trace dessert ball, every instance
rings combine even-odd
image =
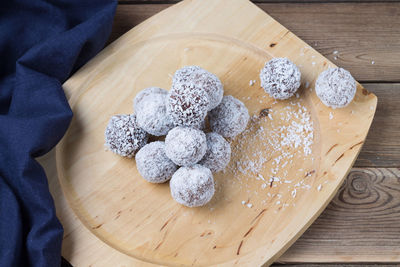
[[[169,93],[168,101],[167,105],[167,109],[172,121],[175,126],[187,126],[191,127],[200,128],[202,123],[206,117],[210,101],[207,92],[193,82],[177,82],[172,84],[173,85]]]
[[[167,95],[168,93],[168,91],[164,89],[157,87],[149,87],[145,89],[144,89],[137,94],[134,99],[134,108],[135,110],[137,106],[140,105],[141,101],[146,98],[150,95],[158,94],[163,95]]]
[[[329,68],[320,74],[316,82],[315,89],[317,95],[323,103],[327,106],[334,108],[341,108],[347,106],[353,99],[355,95],[356,91],[356,81],[348,71],[342,68]]]
[[[179,203],[185,206],[190,207],[195,207],[202,206],[209,202],[213,196],[215,191],[213,175],[209,169],[203,166],[197,164],[189,167],[182,167],[175,172],[172,177],[170,181],[170,188],[172,197]]]
[[[198,66],[185,66],[175,72],[173,79],[173,84],[179,83],[183,83],[192,82],[207,92],[210,101],[208,110],[215,108],[221,101],[224,93],[223,86],[221,82],[217,76],[205,70]]]
[[[136,121],[136,116],[132,114],[127,115],[118,115],[112,116],[107,126],[105,133],[105,144],[108,149],[117,154],[123,156],[130,158],[134,156],[136,152],[146,144],[148,139],[148,134],[142,129],[138,125]]]
[[[246,107],[241,101],[237,99],[232,96],[224,96],[220,104],[214,109],[209,112],[208,118],[211,130],[225,137],[233,137],[241,133],[246,127],[249,120],[249,115],[248,111]]]
[[[289,98],[294,95],[300,86],[301,80],[301,74],[299,70],[295,64],[286,58],[274,58],[266,63],[260,74],[261,85],[268,94],[275,99],[283,100]]]
[[[168,98],[168,92],[167,90],[155,87],[151,87],[145,89],[138,93],[134,100],[134,107],[138,125],[144,130],[150,134],[155,136],[159,136],[166,135],[169,130],[173,128],[173,124],[171,119],[166,109],[166,105]]]
[[[194,164],[201,160],[205,154],[207,149],[206,135],[201,131],[194,128],[178,126],[170,131],[167,135],[165,139],[165,146],[166,154],[173,162],[179,166],[189,166]]]
[[[231,149],[230,145],[222,136],[217,133],[212,132],[206,134],[207,146],[207,150],[205,155],[199,163],[200,164],[208,168],[213,172],[217,172],[223,170],[228,164],[230,160],[231,154]]]
[[[168,181],[177,169],[177,166],[166,156],[165,149],[165,143],[160,141],[156,141],[148,144],[141,148],[137,153],[135,157],[136,163],[137,168],[142,177],[149,182],[154,183],[162,183]]]

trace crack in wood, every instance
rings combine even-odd
[[[333,165],[332,166],[336,164],[344,155],[344,153],[342,153],[335,161]]]
[[[93,229],[98,229],[104,224],[102,223],[94,227],[91,228]]]
[[[240,254],[240,250],[242,246],[243,242],[243,240],[242,240],[239,245],[237,251],[237,253],[235,254],[239,255]]]
[[[172,219],[173,219],[174,215],[170,217],[163,225],[160,229],[159,231],[161,232],[168,224]]]
[[[251,222],[251,224],[264,213],[267,209],[263,209]]]
[[[362,142],[359,142],[350,147],[349,150],[351,150],[355,147],[364,143],[364,141],[360,141]]]
[[[155,248],[154,250],[156,250],[163,244],[164,240],[164,238]]]
[[[331,148],[326,152],[325,156],[329,154],[333,149],[334,148],[339,145],[337,144],[333,144],[335,145],[331,146]]]

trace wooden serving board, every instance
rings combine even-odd
[[[91,239],[90,250],[85,240],[79,240],[79,231],[70,232],[64,241],[63,254],[74,266],[84,266],[94,262],[99,266],[113,264],[137,265],[139,261],[164,265],[183,265],[254,266],[272,263],[297,239],[322,211],[334,195],[357,156],[365,139],[375,112],[377,98],[359,85],[355,99],[347,108],[333,110],[323,105],[315,95],[314,82],[320,72],[334,65],[253,4],[245,0],[187,0],[166,9],[133,29],[106,48],[65,83],[64,87],[74,114],[70,128],[57,148],[57,167],[61,186],[72,209],[82,223],[97,239]],[[233,95],[244,102],[253,118],[244,134],[232,140],[233,157],[225,172],[215,174],[217,190],[213,200],[205,207],[189,209],[178,204],[170,197],[168,184],[156,185],[145,182],[137,172],[134,160],[119,157],[104,150],[104,130],[111,115],[132,112],[132,100],[139,91],[150,86],[171,87],[171,76],[175,70],[186,65],[199,65],[219,76],[224,85],[226,95]],[[288,57],[298,65],[302,73],[302,86],[297,97],[278,103],[266,95],[260,86],[258,74],[264,63],[274,57]],[[301,125],[311,125],[313,130],[303,129]],[[95,251],[96,246],[100,248],[101,254]]]

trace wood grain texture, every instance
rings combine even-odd
[[[63,225],[64,233],[61,253],[74,267],[87,266],[97,267],[102,266],[107,267],[111,266],[150,267],[155,267],[155,265],[139,261],[119,252],[109,253],[110,247],[106,244],[102,242],[86,228],[72,210],[64,196],[59,182],[56,165],[55,148],[44,156],[38,159],[39,162],[43,167],[48,178],[50,192],[53,197],[56,209],[57,216]],[[80,265],[70,260],[72,258],[92,258],[86,265]],[[78,250],[74,249],[75,246],[82,246],[86,249]]]
[[[303,85],[307,80],[312,86],[319,73],[333,64],[248,1],[242,0],[228,1],[198,0],[183,2],[151,18],[114,42],[70,78],[63,86],[70,97],[69,101],[75,115],[68,131],[57,149],[57,164],[61,185],[71,206],[86,228],[114,250],[150,262],[171,265],[187,264],[252,266],[272,262],[292,244],[319,214],[332,198],[360,150],[375,112],[377,98],[359,85],[354,101],[346,108],[333,110],[323,105],[312,90],[302,88],[298,97],[287,101],[273,102],[259,86],[249,88],[249,80],[258,79],[259,71],[266,61],[274,57],[287,56],[302,69]],[[152,186],[139,178],[134,162],[103,151],[103,133],[109,117],[113,114],[132,112],[131,99],[143,88],[150,86],[170,87],[169,75],[183,65],[200,65],[218,75],[224,84],[226,94],[231,94],[245,102],[251,116],[270,106],[273,119],[258,121],[254,129],[267,129],[270,133],[280,125],[286,129],[297,120],[293,117],[285,120],[285,110],[306,106],[314,126],[313,148],[311,155],[304,154],[303,144],[283,147],[293,158],[293,162],[281,166],[278,173],[273,172],[275,161],[267,161],[257,173],[265,177],[277,176],[290,179],[289,183],[279,183],[269,190],[272,195],[269,200],[260,179],[255,174],[226,171],[215,176],[220,189],[209,205],[196,209],[185,209],[171,199],[167,185]],[[239,159],[253,155],[253,148],[270,144],[266,141],[242,138],[246,148],[233,153]],[[262,157],[267,158],[283,154],[274,148],[264,147]],[[83,265],[93,258],[86,256],[68,259]],[[77,242],[70,253],[81,252],[86,248]],[[248,208],[240,203],[246,199],[253,204]],[[298,186],[296,197],[290,192]]]
[[[358,81],[400,81],[400,41],[400,3],[384,3],[323,3],[262,3],[257,5],[314,48],[336,64],[350,70]],[[118,5],[112,34],[110,40],[114,40],[127,31],[145,19],[166,8],[168,4],[141,4],[137,5]],[[332,53],[338,51],[337,56]]]
[[[250,1],[257,4],[266,3],[341,3],[345,2],[356,3],[364,3],[385,2],[391,3],[394,2],[400,2],[399,0],[386,0],[382,1],[374,0],[252,0]],[[180,2],[182,0],[119,0],[118,3],[121,4],[172,4]]]
[[[379,100],[376,113],[365,143],[360,153],[354,166],[357,167],[400,167],[400,88],[400,84],[396,83],[392,84],[378,84],[374,83],[370,84],[366,83],[364,87],[377,95]]]
[[[326,209],[314,223],[303,235],[278,261],[282,262],[393,262],[400,263],[400,170],[396,168],[354,168],[350,173],[338,193]]]
[[[322,267],[320,266],[329,267],[378,267],[376,266],[383,267],[391,267],[398,266],[398,264],[394,263],[378,263],[380,262],[374,263],[359,263],[361,264],[355,263],[351,264],[343,262],[341,263],[302,263],[294,264],[286,263],[288,264],[280,263],[275,263],[270,266],[273,267],[283,267],[281,266],[288,267]]]
[[[322,266],[316,262],[336,262],[341,264],[328,265],[334,267],[355,267],[360,265],[343,264],[348,261],[363,263],[361,266],[375,266],[364,263],[368,262],[399,264],[400,260],[396,256],[400,254],[400,202],[400,169],[371,168],[367,169],[353,168],[340,190],[335,196],[333,201],[301,238],[282,256],[274,266],[278,266],[284,262],[293,267],[313,267]],[[64,234],[63,255],[68,258],[89,255],[95,255],[94,260],[87,265],[98,266],[96,257],[104,262],[106,266],[114,266],[117,261],[122,266],[152,266],[139,261],[134,265],[129,257],[121,253],[109,254],[107,245],[99,246],[97,238],[88,230],[82,226],[82,222],[75,216],[63,195],[57,176],[55,157],[55,150],[39,159],[45,170],[49,181],[49,187],[55,201],[57,213],[64,227]],[[80,251],[70,249],[78,242],[86,248]],[[71,255],[72,250],[77,254]],[[374,257],[373,262],[370,256]]]

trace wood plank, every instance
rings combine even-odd
[[[338,65],[350,70],[358,81],[400,81],[400,41],[400,19],[400,3],[355,3],[351,2],[345,3],[294,3],[270,3],[256,4],[298,36]],[[127,31],[145,19],[166,8],[170,4],[147,4],[127,5],[118,6],[112,33],[110,41],[114,40]],[[338,50],[338,55],[332,53]],[[337,61],[333,59],[336,55]]]
[[[367,167],[371,166],[378,167],[400,167],[400,93],[400,84],[379,84],[375,83],[367,84],[362,85],[368,90],[377,95],[378,99],[378,104],[375,116],[365,143],[354,166],[359,167]]]
[[[396,168],[354,168],[350,173],[338,193],[326,209],[314,223],[278,261],[284,263],[315,262],[396,262],[400,264],[400,170]]]
[[[372,262],[379,263],[385,262],[400,263],[400,170],[395,168],[353,168],[341,189],[327,208],[307,231],[278,261],[282,263],[350,262]],[[87,245],[92,253],[107,253],[109,248],[105,243],[102,247],[97,245],[98,239],[87,230],[73,213],[62,194],[55,165],[55,153],[52,151],[38,160],[44,167],[49,180],[49,187],[55,201],[58,216],[62,222],[66,233],[75,231],[79,231],[80,239],[76,238],[75,242],[85,242],[90,239]],[[128,262],[126,255],[116,253],[112,258],[109,254],[107,258],[110,263],[119,261],[119,263]],[[64,253],[70,250],[63,246]],[[318,265],[299,265],[313,267]],[[73,236],[66,236],[63,238],[70,238]],[[336,266],[344,266],[340,264]]]
[[[359,264],[355,263],[354,264],[342,263],[331,264],[327,263],[322,263],[316,264],[310,263],[290,264],[275,263],[270,266],[275,267],[283,266],[286,267],[320,267],[322,266],[337,267],[377,267],[378,264],[379,266],[380,267],[389,267],[398,266],[397,264],[393,263],[386,264],[378,263]]]
[[[338,3],[349,2],[364,3],[379,2],[376,0],[251,0],[251,2],[259,4],[260,3]],[[180,2],[182,0],[119,0],[118,3],[121,4],[171,4]],[[383,2],[399,2],[399,0],[386,0]]]

